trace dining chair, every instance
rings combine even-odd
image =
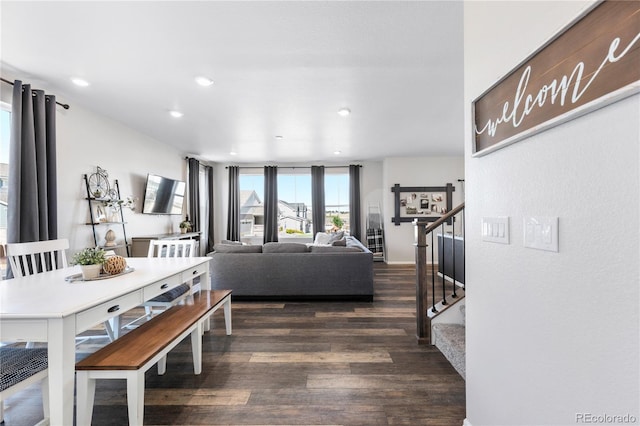
[[[199,290],[199,286],[193,286],[192,283],[184,283],[145,302],[139,306],[144,307],[145,311],[145,315],[139,317],[125,325],[121,328],[133,328],[137,322],[143,319],[147,320],[169,308],[179,303],[189,295]],[[147,257],[168,258],[195,257],[195,240],[190,239],[188,240],[150,240]]]
[[[57,239],[53,240],[19,243],[10,243],[5,245],[6,253],[14,278],[18,279],[32,275],[45,272],[68,267],[66,252],[69,247],[69,243],[68,239]],[[104,325],[110,341],[114,340],[113,328],[109,322],[105,321]],[[86,340],[86,337],[78,337],[77,340]],[[26,347],[32,347],[32,343],[28,342]]]
[[[47,348],[35,348],[31,349],[4,346],[0,348],[0,423],[4,423],[4,400],[21,391],[35,383],[40,382],[41,386],[44,420],[37,425],[44,424],[48,424],[49,412],[48,371],[48,363]]]

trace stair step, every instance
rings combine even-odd
[[[447,324],[442,323],[438,324],[434,324],[432,328],[434,344],[439,349],[460,375],[464,378],[466,373],[465,366],[465,326],[460,324]]]

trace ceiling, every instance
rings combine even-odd
[[[55,94],[59,101],[83,107],[109,117],[155,139],[203,160],[243,164],[261,162],[287,163],[308,162],[339,163],[374,160],[392,156],[428,156],[463,155],[463,6],[461,1],[382,1],[182,2],[173,1],[111,2],[0,2],[2,77],[19,79]],[[198,86],[193,78],[206,75],[215,82],[209,87]],[[80,77],[91,83],[87,88],[76,87],[69,78]],[[337,114],[340,107],[352,110],[346,118]],[[180,119],[168,115],[171,109],[184,113]]]

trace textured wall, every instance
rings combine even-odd
[[[467,421],[472,425],[576,425],[576,414],[583,413],[639,416],[639,351],[640,165],[640,95],[636,95],[480,158],[470,158],[470,136],[466,145],[467,205],[467,282],[471,289],[467,299]],[[466,105],[579,14],[588,3],[580,2],[465,2],[465,91]],[[523,220],[524,215],[559,216],[559,254],[523,248]],[[479,233],[482,216],[509,216],[511,220],[511,245],[482,242]],[[467,109],[466,134],[470,135],[470,113]]]

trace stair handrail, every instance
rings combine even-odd
[[[432,223],[425,228],[425,235],[431,232],[441,225],[445,222],[447,222],[454,216],[465,208],[465,203],[463,202],[457,206],[440,218],[433,222],[427,222],[416,219],[416,223],[419,225],[426,223]]]
[[[446,271],[444,265],[442,271],[442,299],[440,303],[444,309],[448,306],[447,297],[457,298],[456,288],[457,282],[455,274],[456,265],[455,256],[456,241],[455,230],[456,215],[462,213],[463,231],[462,229],[463,251],[462,255],[463,263],[463,277],[464,275],[464,213],[465,203],[463,202],[433,222],[416,219],[412,222],[416,228],[415,244],[416,250],[416,301],[417,337],[419,342],[431,342],[431,336],[429,311],[437,316],[435,288],[434,247],[433,231],[440,227],[443,227],[445,223],[453,226],[452,233],[453,279],[452,293],[448,296],[446,295],[445,282]],[[428,291],[427,280],[428,271],[427,266],[427,249],[430,245],[431,249],[431,278],[432,304],[431,308],[427,308]],[[442,236],[442,243],[445,244],[445,233],[443,229]],[[431,245],[427,241],[427,237],[431,233]],[[437,261],[445,265],[444,258]]]

